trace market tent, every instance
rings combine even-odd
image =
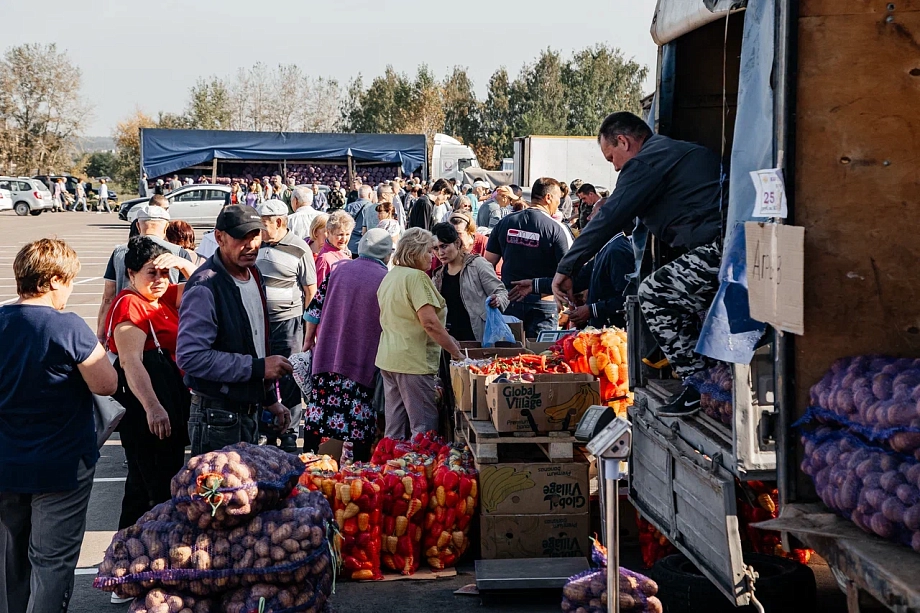
[[[375,162],[401,164],[404,173],[414,172],[426,166],[427,158],[426,137],[422,135],[387,134],[293,133],[200,130],[141,129],[141,168],[151,177],[157,177],[212,160],[246,160],[250,161],[287,160],[314,160],[345,161],[349,156],[357,162]]]

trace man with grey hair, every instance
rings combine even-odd
[[[354,257],[357,257],[359,243],[364,231],[365,223],[365,216],[369,215],[368,222],[373,222],[373,225],[367,224],[367,228],[375,228],[378,222],[375,206],[371,201],[373,189],[370,185],[362,184],[358,188],[358,199],[346,205],[345,209],[355,220],[355,225],[350,238],[348,247]]]
[[[280,355],[289,358],[291,354],[300,352],[303,345],[303,329],[302,318],[305,308],[314,297],[317,287],[317,278],[312,252],[306,243],[288,228],[289,218],[286,205],[279,199],[271,199],[261,205],[258,210],[263,225],[261,246],[255,263],[263,278],[269,324],[269,344],[272,355]],[[296,452],[296,431],[303,413],[302,400],[299,387],[290,375],[285,375],[279,381],[281,403],[291,411],[291,429],[280,433],[280,447],[289,452]],[[274,444],[279,432],[263,428],[259,427],[270,443]],[[307,188],[295,188],[294,198],[298,196],[296,190]]]
[[[292,194],[291,201],[291,206],[295,211],[288,216],[287,226],[290,231],[300,238],[305,241],[309,238],[310,227],[313,221],[320,213],[313,206],[315,196],[312,189],[305,187],[295,187]]]
[[[168,203],[163,195],[154,195],[149,204],[142,207],[136,219],[139,235],[149,237],[157,244],[167,249],[171,253],[187,263],[187,266],[170,269],[170,283],[178,283],[180,272],[188,279],[197,267],[193,264],[194,258],[188,251],[166,240],[166,230],[170,220],[170,214],[158,203]],[[108,311],[117,294],[130,285],[125,264],[125,256],[127,252],[127,243],[116,247],[109,259],[104,276],[104,291],[97,318],[97,336],[105,346],[107,332],[105,325]]]

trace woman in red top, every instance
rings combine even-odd
[[[125,259],[130,285],[116,297],[108,314],[106,327],[108,349],[118,357],[114,364],[119,375],[119,389],[113,396],[127,409],[118,429],[129,466],[118,529],[132,525],[155,505],[170,498],[170,480],[183,467],[185,447],[188,443],[187,426],[191,398],[174,360],[178,331],[178,311],[184,286],[169,283],[169,269],[178,268],[187,279],[195,270],[194,264],[176,256],[147,237],[137,236],[129,241]]]
[[[326,239],[322,248],[318,253],[315,261],[317,282],[318,288],[337,263],[344,260],[352,260],[352,255],[348,248],[349,239],[355,226],[355,220],[345,210],[338,210],[329,215],[326,226]]]

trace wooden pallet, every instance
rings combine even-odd
[[[499,462],[499,449],[511,445],[529,445],[537,447],[550,461],[561,462],[574,461],[574,446],[576,439],[568,432],[551,432],[541,436],[530,433],[513,433],[505,434],[497,432],[493,424],[487,421],[472,421],[468,413],[457,410],[454,415],[455,436],[468,445],[479,464],[494,464]]]

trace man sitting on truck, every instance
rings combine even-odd
[[[586,226],[559,264],[553,283],[553,291],[559,301],[574,306],[573,279],[585,263],[619,232],[629,229],[637,218],[662,242],[685,253],[642,280],[638,292],[640,305],[647,324],[675,373],[684,380],[706,369],[706,358],[694,352],[700,334],[701,314],[709,308],[718,287],[718,273],[721,263],[720,164],[717,156],[702,146],[654,134],[642,119],[632,113],[618,112],[608,116],[601,125],[598,138],[604,156],[620,173],[615,190]],[[684,391],[657,412],[662,416],[688,416],[700,410],[700,394],[691,386],[685,386]]]

